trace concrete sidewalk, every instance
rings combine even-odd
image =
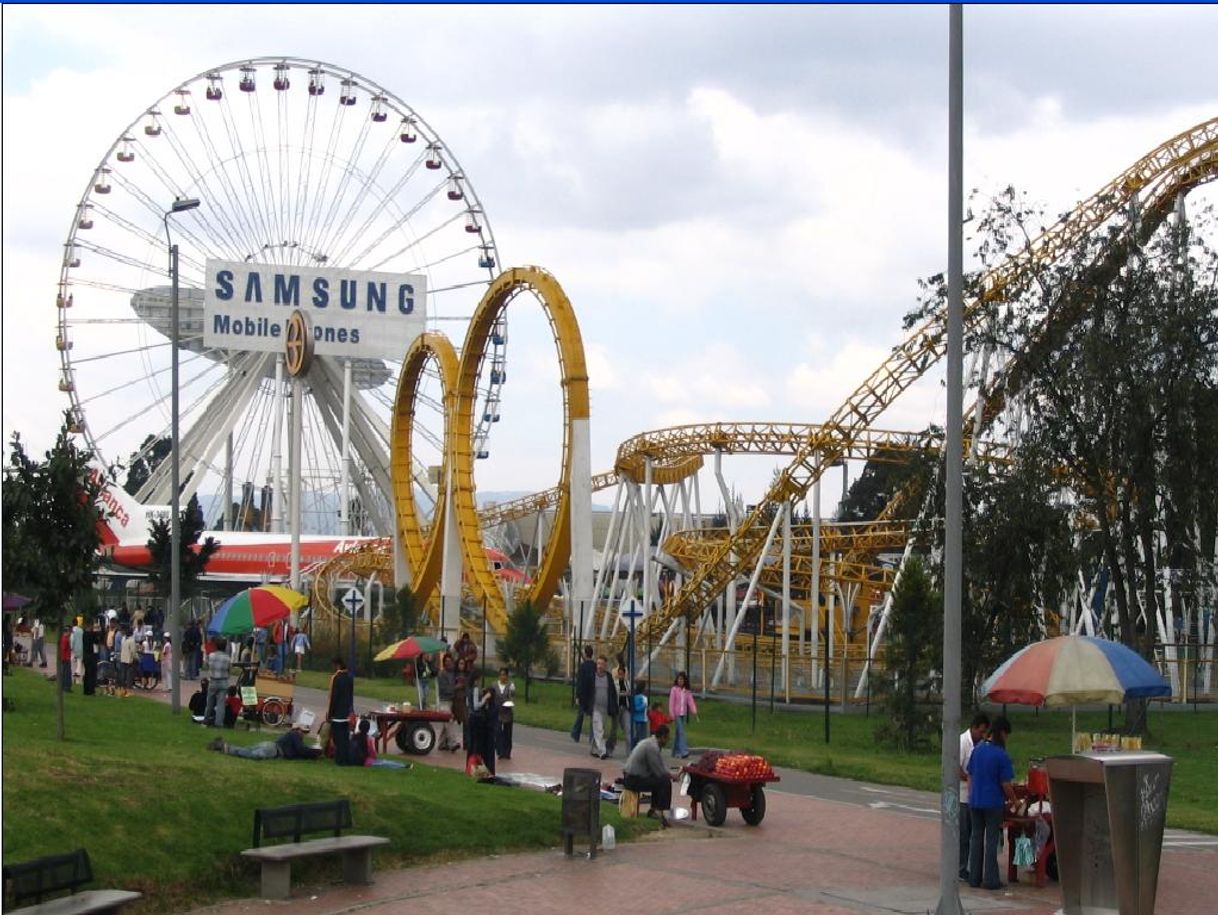
[[[736,810],[718,830],[685,821],[589,860],[585,854],[568,859],[558,850],[474,859],[453,864],[377,872],[371,887],[309,886],[306,874],[297,873],[293,900],[278,903],[255,899],[228,902],[196,910],[196,914],[234,915],[272,910],[306,913],[393,913],[456,903],[464,910],[496,911],[497,915],[568,913],[586,906],[644,908],[650,913],[729,912],[763,909],[769,913],[933,913],[938,899],[938,821],[892,808],[872,809],[783,791],[781,782],[768,790],[768,812],[761,827],[747,827]],[[1171,848],[1164,852],[1156,911],[1160,915],[1191,915],[1212,910],[1218,894],[1218,848]],[[622,747],[614,760],[593,760],[585,746],[519,726],[512,759],[501,763],[500,772],[536,773],[560,779],[564,767],[599,768],[608,782],[621,773]],[[1062,905],[1057,883],[1039,890],[1031,883],[1012,884],[1001,893],[975,890],[959,885],[965,911],[1050,915]],[[411,759],[418,764],[463,769],[464,753],[436,753]],[[301,690],[298,703],[317,709],[320,691]],[[480,791],[506,790],[470,782],[472,804]],[[359,711],[378,707],[376,700],[358,700]],[[211,732],[199,728],[201,746]],[[560,827],[555,813],[555,843]]]

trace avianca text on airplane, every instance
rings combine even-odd
[[[143,506],[120,487],[94,469],[102,484],[98,499],[104,508],[104,518],[98,522],[103,554],[109,564],[134,571],[145,571],[153,564],[147,545],[151,521],[169,517],[169,506]],[[221,544],[208,563],[204,578],[259,583],[268,580],[286,580],[290,575],[291,539],[289,535],[260,532],[204,531],[200,539],[213,537]],[[301,535],[301,565],[303,569],[364,544],[387,541],[381,538],[359,536],[341,537],[318,535]],[[527,584],[528,576],[512,566],[506,554],[488,547],[486,551],[499,579],[514,585]]]

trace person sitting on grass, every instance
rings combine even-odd
[[[188,701],[188,707],[194,721],[203,723],[206,710],[208,683],[208,679],[205,677],[200,680],[198,689],[193,693]]]
[[[302,737],[309,729],[295,725],[274,741],[265,741],[246,747],[229,745],[222,737],[218,737],[207,745],[208,749],[228,755],[257,760],[274,759],[299,759],[312,760],[323,756],[323,749],[306,747]]]
[[[411,764],[399,761],[379,758],[376,749],[375,741],[370,735],[371,720],[363,716],[359,721],[356,734],[351,741],[352,765],[366,767],[378,767],[407,769],[411,768]]]
[[[652,801],[647,815],[659,819],[663,828],[670,826],[665,812],[671,808],[672,782],[676,776],[670,774],[662,758],[662,750],[668,744],[669,730],[667,725],[661,724],[653,735],[640,741],[630,753],[623,770],[623,784],[625,788],[640,793],[649,793]]]

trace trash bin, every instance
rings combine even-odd
[[[566,768],[563,773],[562,794],[562,831],[565,855],[573,855],[574,840],[578,838],[587,840],[590,848],[589,857],[595,857],[601,835],[600,808],[601,772],[597,770],[578,768]]]
[[[1153,915],[1156,896],[1172,758],[1154,752],[1130,751],[1126,752],[1089,752],[1046,759],[1064,915]]]

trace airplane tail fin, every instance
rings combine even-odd
[[[99,482],[101,487],[98,497],[98,502],[103,515],[98,524],[103,546],[113,546],[121,544],[143,544],[147,541],[149,530],[149,510],[131,496],[116,482],[110,479],[104,471],[95,466],[90,470],[94,478]]]

